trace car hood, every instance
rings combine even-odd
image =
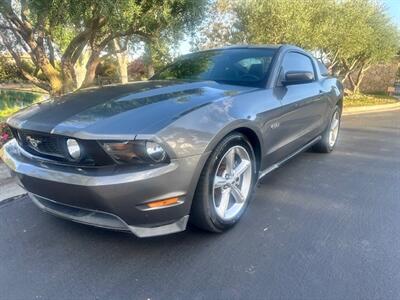
[[[256,88],[219,84],[213,81],[191,82],[161,81],[147,81],[121,85],[115,85],[99,88],[86,89],[34,105],[17,113],[8,120],[8,124],[15,128],[70,136],[87,139],[93,138],[104,139],[122,136],[131,136],[135,134],[151,134],[156,132],[183,115],[196,109],[222,99],[253,90]]]

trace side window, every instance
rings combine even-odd
[[[285,55],[283,61],[280,76],[281,80],[285,79],[283,77],[286,72],[291,71],[304,71],[311,72],[313,75],[315,80],[315,74],[313,66],[313,64],[310,58],[302,54],[294,52],[290,52]]]

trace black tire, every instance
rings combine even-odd
[[[321,153],[328,153],[332,152],[335,147],[336,146],[340,130],[341,120],[341,109],[337,104],[333,112],[330,117],[330,120],[327,126],[322,135],[321,139],[318,143],[314,145],[312,149],[316,152]],[[336,139],[333,145],[329,142],[330,131],[331,129],[331,125],[333,121],[333,117],[334,117],[337,112],[339,117],[338,131]]]
[[[256,174],[257,172],[255,156],[253,149],[249,141],[243,134],[234,132],[225,137],[216,147],[210,155],[202,171],[196,190],[192,205],[190,219],[190,223],[201,229],[212,232],[222,232],[230,228],[236,224],[246,209],[254,192],[254,188],[256,181]],[[213,180],[219,164],[223,157],[233,146],[241,146],[247,150],[250,158],[252,170],[252,174],[250,190],[242,208],[233,220],[226,221],[219,217],[215,209],[213,202]]]

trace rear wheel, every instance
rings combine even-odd
[[[322,153],[328,153],[332,151],[336,145],[339,133],[341,120],[341,110],[339,106],[336,106],[336,107],[331,118],[330,122],[327,127],[322,136],[322,139],[312,148],[316,151]]]
[[[210,156],[202,172],[193,201],[190,222],[200,228],[214,232],[221,232],[231,227],[238,222],[249,202],[253,191],[256,179],[256,168],[254,152],[251,145],[245,136],[239,133],[234,133],[229,135],[220,142]]]

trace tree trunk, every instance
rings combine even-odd
[[[61,74],[58,70],[53,67],[49,60],[45,55],[41,48],[37,47],[34,52],[38,66],[46,77],[50,84],[51,88],[51,89],[50,93],[54,95],[59,95],[63,93],[63,82]]]
[[[352,76],[352,75],[351,73],[348,77],[350,85],[350,90],[354,93],[355,88],[356,84]]]
[[[152,78],[150,77],[154,76],[155,72],[153,63],[151,62],[153,61],[149,62],[148,66],[147,67],[148,78]]]
[[[364,77],[364,72],[359,78],[356,83],[354,87],[354,88],[353,92],[356,93],[356,94],[360,92],[360,89],[361,83]]]
[[[96,75],[96,71],[97,67],[101,60],[100,55],[102,50],[115,38],[114,34],[111,33],[105,37],[101,42],[97,44],[92,41],[91,46],[91,54],[88,61],[86,65],[86,75],[81,87],[85,88],[91,86],[93,83]]]
[[[365,75],[365,73],[369,68],[370,66],[366,63],[361,66],[361,67],[356,78],[356,81],[354,83],[354,87],[353,92],[355,93],[359,93],[361,84],[363,79]]]
[[[113,42],[114,47],[116,56],[117,57],[119,72],[120,80],[123,84],[128,82],[128,60],[127,49],[122,47],[121,46],[118,39],[114,39]]]
[[[55,62],[54,48],[53,45],[51,38],[48,36],[47,35],[46,40],[48,48],[49,56],[50,63],[51,63],[53,67],[56,67]]]
[[[87,50],[83,50],[74,67],[76,80],[76,84],[77,88],[80,88],[81,87],[86,75],[86,66],[91,55],[91,53],[90,49],[85,49]]]
[[[144,60],[147,70],[147,77],[150,78],[154,75],[155,71],[154,70],[154,66],[152,57],[153,53],[152,52],[151,41],[149,40],[148,39],[145,43],[145,60]]]
[[[84,87],[88,87],[92,85],[94,81],[96,73],[96,69],[98,65],[100,62],[100,51],[98,50],[92,50],[92,52],[86,65],[86,75],[81,87],[86,88]]]
[[[63,81],[59,73],[58,72],[54,72],[51,70],[45,70],[49,68],[48,67],[47,65],[43,65],[41,68],[43,72],[44,73],[45,73],[47,78],[48,78],[51,88],[50,94],[53,95],[61,95],[65,92],[64,90],[64,86]]]
[[[62,92],[65,93],[69,92],[73,90],[77,87],[76,82],[74,67],[72,63],[68,60],[61,62],[61,70],[63,85]]]
[[[351,73],[353,72],[350,71],[346,71],[346,72],[342,80],[341,81],[342,83],[346,83],[344,82],[351,77]],[[339,75],[338,73],[337,75]]]

